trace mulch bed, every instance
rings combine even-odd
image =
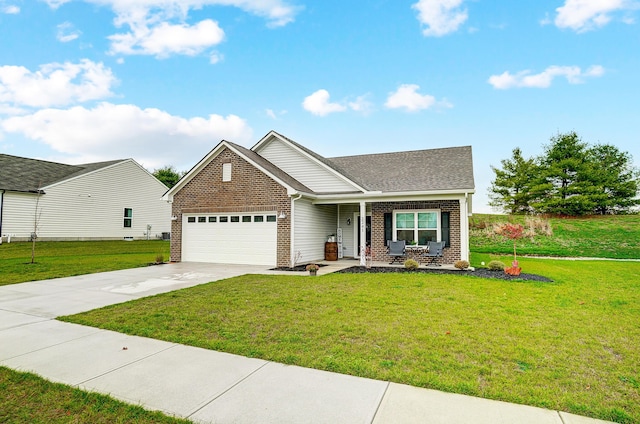
[[[306,271],[306,266],[309,264],[301,264],[303,265],[298,265],[294,267],[286,267],[282,266],[280,267],[272,268],[269,270],[282,271]],[[328,266],[325,264],[314,264],[319,267],[323,267]]]
[[[413,273],[411,274],[421,273],[462,275],[486,278],[491,278],[504,280],[508,280],[548,282],[554,281],[546,277],[534,274],[521,273],[519,276],[508,275],[501,271],[492,271],[485,268],[478,268],[472,271],[468,270],[464,271],[432,268],[420,268],[413,270],[397,267],[374,267],[368,268],[360,266],[355,266],[335,272],[338,273]]]

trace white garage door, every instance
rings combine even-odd
[[[198,214],[183,214],[182,237],[182,261],[199,262],[241,264],[250,264],[276,266],[277,257],[277,221],[276,214],[272,212],[259,213]]]

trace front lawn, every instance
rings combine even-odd
[[[31,243],[27,242],[11,243],[3,243],[0,247],[0,285],[101,272],[140,267],[156,261],[157,256],[162,255],[164,260],[169,260],[169,242],[159,240],[145,241],[131,241],[117,240],[115,241],[80,241],[36,242],[36,248],[35,263],[31,264]]]
[[[148,411],[138,406],[129,405],[104,395],[87,392],[64,385],[46,381],[32,374],[14,371],[0,366],[0,422],[7,423],[52,424],[80,423],[105,424],[119,423],[158,424],[162,423],[173,424],[186,424],[191,421],[169,417],[157,412]]]
[[[523,271],[548,276],[555,283],[516,282],[460,276],[420,274],[332,274],[321,277],[248,275],[116,305],[61,319],[128,333],[291,364],[559,410],[625,423],[640,422],[640,282],[640,263],[578,262],[521,258]]]

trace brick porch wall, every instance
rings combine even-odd
[[[458,200],[448,200],[444,201],[423,201],[374,203],[371,205],[372,217],[371,223],[373,260],[378,261],[386,261],[391,262],[392,258],[387,255],[386,242],[384,234],[384,213],[391,213],[395,210],[439,209],[443,212],[450,212],[450,247],[444,249],[443,263],[447,264],[451,264],[460,259],[461,255],[460,234],[460,206]]]
[[[287,219],[277,219],[277,266],[290,266],[290,224],[291,220],[290,207],[290,199],[287,194],[287,190],[265,174],[228,149],[225,149],[178,192],[174,196],[172,207],[172,215],[176,216],[178,220],[172,221],[171,236],[171,261],[181,261],[182,234],[182,213],[258,212],[263,211],[285,212]],[[222,182],[222,163],[232,163],[232,177],[230,182]]]

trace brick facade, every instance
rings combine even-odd
[[[456,200],[447,200],[445,201],[421,201],[399,202],[384,202],[371,204],[371,243],[373,258],[376,261],[390,261],[393,259],[386,254],[386,243],[384,229],[384,213],[391,213],[395,210],[439,209],[443,212],[450,212],[450,247],[444,249],[444,255],[443,262],[447,264],[451,264],[460,259],[461,255],[460,235],[460,203]]]
[[[284,212],[288,218],[277,220],[277,266],[290,266],[290,208],[291,202],[286,189],[258,169],[230,150],[225,148],[190,181],[174,195],[172,207],[172,215],[178,218],[172,222],[171,245],[171,261],[181,261],[182,233],[182,213],[256,212],[267,211],[278,213]],[[231,181],[222,182],[222,169],[224,163],[231,163],[232,169]]]

